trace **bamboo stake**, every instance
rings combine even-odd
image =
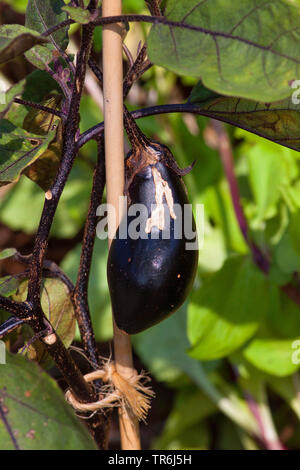
[[[108,227],[117,227],[122,215],[122,211],[119,207],[119,197],[123,196],[124,186],[124,151],[123,118],[123,80],[122,57],[122,26],[118,24],[103,26],[103,79],[104,103],[105,143],[107,202],[115,208],[115,216],[108,213]],[[119,374],[126,378],[134,374],[130,336],[118,329],[114,321],[114,348],[116,368]],[[122,450],[140,450],[139,428],[137,420],[129,414],[126,409],[119,408],[119,417]],[[122,0],[102,0],[102,16],[113,16],[122,14]],[[110,232],[109,247],[113,236]]]

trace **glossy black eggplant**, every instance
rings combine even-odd
[[[114,316],[117,326],[129,334],[135,334],[152,326],[166,318],[183,304],[192,286],[197,268],[198,254],[197,248],[187,249],[187,244],[193,240],[186,239],[183,212],[184,205],[189,203],[185,187],[181,177],[186,171],[178,167],[169,149],[165,146],[146,140],[129,154],[126,160],[126,193],[129,201],[127,213],[118,230],[109,252],[107,274]],[[132,229],[136,224],[136,216],[129,214],[134,204],[143,204],[146,210],[138,225],[139,237],[133,236]],[[190,211],[191,230],[195,233],[195,222]]]

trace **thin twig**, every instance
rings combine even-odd
[[[125,43],[122,44],[123,50],[127,58],[130,65],[130,67],[132,67],[134,63],[134,60],[130,51],[127,46],[126,46]]]
[[[88,301],[88,285],[95,239],[96,229],[98,218],[96,214],[97,208],[101,204],[102,200],[105,181],[105,173],[103,139],[99,139],[98,144],[98,160],[97,165],[94,171],[93,185],[90,204],[84,232],[80,262],[76,284],[73,296],[75,307],[77,321],[79,326],[84,349],[87,356],[94,365],[99,365],[99,358],[90,316]]]
[[[18,98],[15,98],[14,101],[16,103],[36,109],[40,110],[59,117],[62,118],[64,118],[64,114],[61,112],[55,109],[44,106],[38,103],[36,103]]]
[[[135,61],[130,68],[127,73],[124,79],[123,88],[123,97],[126,98],[133,83],[139,79],[152,65],[149,59],[147,59],[147,47],[145,43],[139,52]]]
[[[138,119],[156,115],[175,113],[190,113],[206,117],[216,118],[215,111],[203,110],[201,106],[188,103],[175,103],[177,104],[157,105],[140,109],[130,112],[134,119]],[[299,149],[292,145],[280,141],[280,139],[276,139],[266,136],[262,133],[254,129],[239,123],[234,123],[229,119],[221,115],[217,119],[220,121],[230,124],[264,138],[285,147],[290,148],[299,152]],[[103,121],[81,134],[77,142],[79,148],[86,144],[87,142],[103,132],[104,125]]]

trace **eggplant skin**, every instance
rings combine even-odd
[[[107,274],[115,322],[119,328],[129,334],[135,334],[147,329],[165,319],[179,308],[185,300],[193,284],[198,264],[198,250],[186,250],[186,242],[192,242],[184,237],[184,220],[182,216],[182,238],[177,240],[174,236],[174,220],[171,207],[170,211],[166,210],[165,216],[170,219],[170,229],[171,237],[163,240],[162,231],[154,225],[145,238],[132,239],[127,234],[127,239],[120,239],[118,230],[110,248],[107,267]],[[157,202],[157,189],[154,178],[154,173],[162,178],[169,188],[174,203],[183,205],[188,203],[185,187],[182,178],[160,160],[156,164],[146,166],[134,176],[129,188],[130,205],[137,203],[147,206],[148,217],[153,216],[151,211]],[[127,216],[127,230],[134,217]],[[193,231],[195,231],[195,223],[193,219]],[[164,196],[164,203],[166,208],[166,197]],[[155,231],[157,238],[153,238]]]

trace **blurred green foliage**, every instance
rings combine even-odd
[[[184,178],[191,204],[205,204],[204,244],[200,252],[198,273],[193,290],[184,306],[166,321],[132,338],[135,352],[153,376],[174,391],[175,401],[160,436],[151,443],[154,449],[203,449],[216,448],[254,449],[263,447],[262,436],[250,406],[253,401],[263,418],[263,424],[275,439],[287,424],[290,411],[300,418],[299,386],[299,363],[293,361],[294,343],[300,336],[300,322],[299,307],[281,287],[291,282],[299,291],[300,251],[300,154],[242,130],[225,125],[233,147],[235,172],[241,196],[241,202],[249,227],[249,235],[271,263],[267,277],[256,267],[237,221],[229,187],[218,151],[211,147],[207,135],[209,118],[176,113],[141,119],[137,122],[145,134],[169,146],[180,166],[185,167],[197,160],[193,171]],[[93,169],[96,158],[96,144],[92,140],[81,149],[60,201],[50,236],[59,239],[72,239],[82,233],[88,209]],[[0,222],[13,230],[33,234],[37,231],[44,200],[44,192],[23,175],[0,199]],[[197,81],[194,76],[177,77],[174,73],[155,65],[136,86],[140,94],[129,95],[128,108],[134,109],[147,105],[184,101]],[[89,288],[89,303],[97,341],[106,341],[112,338],[111,310],[106,276],[107,242],[96,239]],[[36,71],[27,77],[23,98],[39,102],[50,92],[61,92],[55,82],[43,71]],[[85,131],[103,120],[102,112],[86,90],[81,102],[80,131]],[[75,283],[80,259],[81,242],[67,252],[61,263],[62,268]],[[29,108],[13,105],[6,116],[20,128]],[[124,13],[147,13],[143,0],[124,0]],[[14,282],[8,283],[4,277],[0,284],[2,295],[12,295],[15,290]],[[287,444],[294,448],[300,446],[299,423]],[[94,49],[99,54],[102,46],[100,26],[94,33]],[[7,1],[18,12],[24,12],[28,1]],[[285,417],[279,419],[278,402]],[[274,422],[279,427],[276,433]]]

